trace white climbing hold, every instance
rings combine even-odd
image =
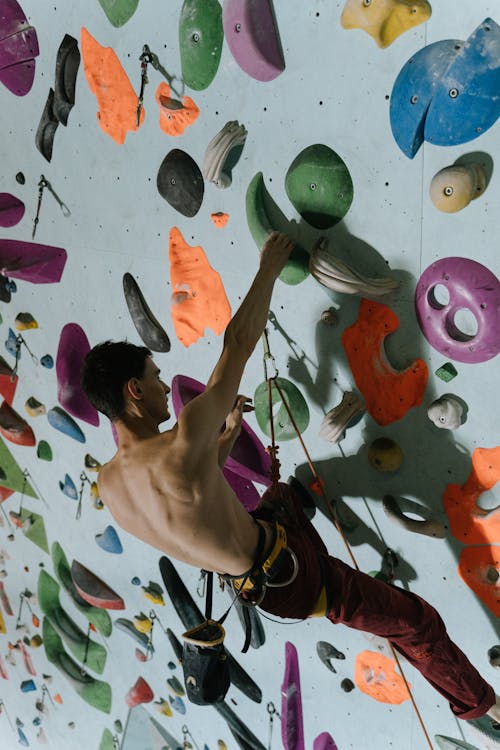
[[[406,498],[401,498],[397,501],[392,495],[385,495],[383,499],[383,507],[387,516],[398,525],[409,531],[425,535],[434,538],[438,538],[443,539],[446,535],[446,531],[444,525],[432,516],[429,510],[421,504]],[[420,516],[423,520],[414,519],[405,514],[409,513]]]
[[[245,142],[247,134],[247,129],[236,121],[229,121],[224,126],[210,142],[207,147],[204,158],[202,172],[204,179],[215,184],[217,187],[222,189],[230,186],[232,181],[230,174],[224,171],[224,168],[231,150],[238,146],[242,146]]]
[[[364,403],[358,397],[355,393],[347,391],[343,395],[341,402],[327,413],[323,419],[320,427],[319,436],[325,440],[334,443],[340,441],[345,430],[354,417],[362,413],[365,409]]]
[[[426,411],[429,418],[438,428],[454,430],[460,427],[463,413],[463,407],[457,400],[450,396],[443,396],[431,404]]]

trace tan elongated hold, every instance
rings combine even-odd
[[[421,534],[440,539],[445,538],[446,532],[444,525],[432,516],[428,509],[419,503],[406,498],[397,499],[390,495],[385,495],[382,502],[385,513],[395,523],[408,531]],[[411,518],[405,514],[410,513],[421,516],[422,520]]]
[[[364,403],[355,393],[347,391],[343,395],[341,402],[326,414],[321,424],[319,435],[323,439],[336,444],[342,437],[344,432],[348,425],[354,417],[362,413],[365,409]]]
[[[222,189],[230,186],[232,181],[230,174],[224,171],[225,164],[232,149],[238,146],[242,146],[245,142],[247,135],[247,129],[236,121],[229,121],[224,126],[210,142],[207,147],[204,158],[202,172],[204,179],[215,184],[217,187]]]
[[[399,286],[399,281],[388,277],[382,278],[367,278],[336,257],[333,251],[329,249],[328,240],[322,236],[317,242],[313,248],[310,256],[309,269],[314,278],[328,288],[336,292],[373,297],[381,297],[391,292]]]
[[[462,422],[463,407],[457,400],[450,396],[444,396],[434,401],[428,408],[427,413],[428,417],[438,428],[454,430],[461,426]]]
[[[441,211],[449,213],[458,212],[467,206],[473,200],[479,197],[484,191],[486,187],[486,175],[482,164],[477,163],[468,165],[453,165],[440,170],[432,179],[429,192],[433,204]]]

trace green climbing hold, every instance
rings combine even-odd
[[[445,382],[449,382],[457,376],[458,372],[454,366],[451,362],[446,362],[445,364],[438,368],[435,372],[436,375]]]
[[[27,480],[19,466],[7,447],[4,441],[0,438],[0,465],[7,476],[1,480],[1,485],[16,492],[20,492],[34,498],[38,497],[31,485]]]
[[[313,226],[319,229],[326,229],[335,225],[345,216],[351,205],[353,198],[353,184],[348,168],[342,159],[328,146],[321,144],[315,144],[304,149],[294,160],[288,170],[285,180],[285,189],[290,200],[303,219]]]
[[[247,188],[246,199],[246,213],[248,226],[256,245],[260,251],[271,233],[280,229],[270,217],[282,215],[266,188],[262,172],[258,172],[254,177]],[[309,256],[305,249],[297,245],[291,253],[288,261],[279,277],[281,281],[290,285],[296,285],[303,281],[309,274]],[[286,223],[284,216],[281,222]]]
[[[184,0],[180,15],[179,28],[179,36],[182,76],[184,83],[193,90],[202,90],[207,88],[215,77],[220,61],[223,42],[222,8],[218,0]]]
[[[116,746],[114,740],[113,735],[109,729],[105,728],[103,732],[100,744],[98,750],[115,750]]]
[[[48,442],[41,439],[37,447],[37,457],[41,459],[41,460],[52,461],[53,457],[52,450]]]
[[[27,509],[22,509],[21,516],[23,534],[31,541],[48,554],[49,554],[49,550],[47,537],[43,517]]]
[[[130,19],[135,12],[137,8],[139,0],[99,0],[99,2],[111,24],[116,27],[121,27]]]
[[[309,423],[309,411],[306,401],[296,386],[291,381],[277,376],[272,382],[271,395],[272,399],[274,430],[277,441],[289,440],[297,437],[296,431],[289,417],[278,390],[275,384],[279,386],[291,412],[300,433],[305,431]],[[263,381],[257,388],[254,395],[255,415],[260,428],[267,436],[271,436],[268,389],[267,381]]]

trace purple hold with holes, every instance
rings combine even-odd
[[[474,260],[456,257],[450,257],[436,261],[425,270],[417,285],[415,296],[415,305],[418,322],[427,340],[437,351],[457,361],[467,363],[480,363],[494,358],[500,351],[500,282],[493,272]],[[473,333],[466,332],[457,325],[457,315],[462,311],[467,311],[467,315],[473,314],[478,329]],[[436,292],[438,287],[445,287],[447,292],[446,299]]]

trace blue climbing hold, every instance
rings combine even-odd
[[[59,431],[82,443],[86,442],[85,436],[81,429],[68,413],[56,405],[46,414],[50,425]]]
[[[26,736],[19,726],[18,728],[17,726],[18,735],[20,744],[27,747],[29,746],[29,742]]]
[[[132,584],[136,586],[139,586],[141,583],[141,579],[136,576],[134,576],[131,581]]]
[[[68,497],[73,500],[78,500],[78,494],[76,486],[71,477],[67,474],[66,474],[63,482],[59,481],[59,486],[62,492]]]
[[[6,349],[12,356],[16,356],[17,342],[17,337],[14,331],[10,328],[9,328],[7,341],[6,339],[5,344]],[[20,358],[21,354],[20,349],[19,351],[18,358]]]
[[[36,686],[33,680],[31,678],[30,680],[26,680],[21,683],[21,691],[24,693],[31,692],[36,690]]]
[[[113,526],[108,525],[102,533],[95,536],[96,542],[100,548],[110,553],[119,554],[123,553],[123,548],[121,542],[117,533]]]
[[[45,354],[47,355],[42,356],[40,360],[40,364],[44,367],[48,369],[52,369],[54,365],[54,361],[51,355],[49,354]]]
[[[169,696],[169,700],[173,708],[177,711],[182,715],[186,714],[186,709],[185,705],[183,701],[179,696],[174,696],[176,697]]]

